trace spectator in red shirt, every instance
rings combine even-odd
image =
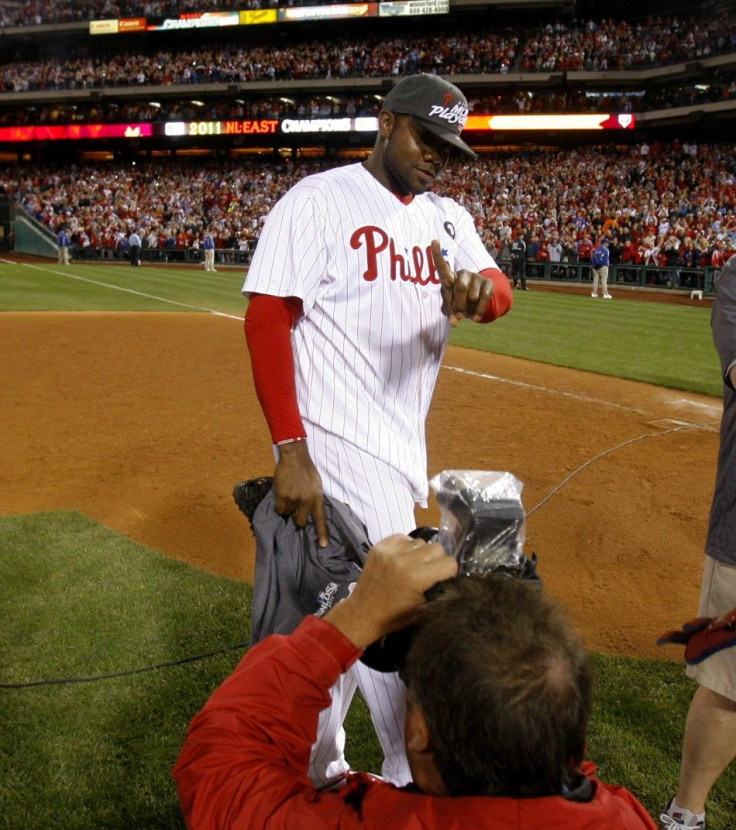
[[[716,240],[715,246],[711,255],[711,267],[721,269],[725,263],[725,246],[723,240]]]
[[[635,243],[629,238],[623,245],[621,257],[621,263],[629,263],[634,261],[637,253]]]
[[[578,241],[577,250],[579,261],[589,261],[592,253],[593,247],[592,240],[588,237],[584,237]]]

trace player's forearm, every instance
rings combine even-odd
[[[307,435],[298,408],[295,380],[294,358],[291,343],[291,329],[300,312],[301,305],[299,299],[254,295],[251,300],[246,313],[244,329],[250,355],[255,390],[268,425],[274,443]]]

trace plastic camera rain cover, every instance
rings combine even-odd
[[[429,482],[436,495],[441,517],[438,539],[447,553],[458,559],[460,575],[502,573],[519,576],[524,574],[527,563],[523,548],[525,536],[525,515],[521,500],[522,483],[510,472],[462,470],[447,470],[436,475]]]

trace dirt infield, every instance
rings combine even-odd
[[[253,573],[254,544],[246,521],[235,506],[230,492],[236,481],[273,471],[268,435],[252,387],[240,320],[203,314],[5,314],[0,329],[3,404],[0,425],[0,514],[75,508],[118,532],[172,556],[217,573],[249,581]],[[695,614],[708,510],[715,472],[721,400],[450,347],[428,422],[429,474],[448,468],[510,470],[524,482],[523,502],[528,513],[526,550],[537,552],[546,589],[566,602],[591,648],[609,652],[681,659],[679,649],[656,649],[656,635]],[[436,508],[417,512],[417,524],[437,524]]]

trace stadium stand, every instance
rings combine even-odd
[[[588,246],[604,233],[611,239],[615,280],[677,288],[709,288],[709,270],[736,247],[734,220],[734,151],[727,139],[736,111],[736,18],[733,1],[696,4],[690,11],[639,8],[639,16],[587,4],[585,16],[575,17],[575,3],[537,4],[534,11],[454,3],[443,16],[340,21],[292,23],[220,29],[97,36],[89,34],[89,20],[144,16],[149,22],[207,10],[276,8],[275,4],[186,2],[105,3],[37,2],[0,4],[0,30],[8,46],[0,60],[0,129],[11,131],[0,146],[6,168],[0,179],[9,200],[52,231],[64,224],[72,230],[75,257],[120,257],[132,223],[144,231],[144,258],[198,260],[202,226],[216,225],[219,261],[246,262],[271,203],[306,171],[355,159],[373,143],[370,132],[226,135],[216,133],[223,122],[283,123],[285,119],[350,119],[374,116],[395,78],[418,71],[439,72],[463,87],[474,113],[527,115],[571,113],[632,114],[632,129],[599,132],[539,130],[468,135],[480,155],[478,162],[454,165],[451,190],[478,215],[485,242],[503,262],[507,240],[523,231],[532,247],[531,278],[586,279]],[[153,124],[152,137],[92,137],[73,141],[23,140],[22,127]],[[167,124],[186,125],[190,132],[172,139]],[[57,37],[45,36],[52,23]]]
[[[730,144],[691,145],[685,144],[654,145],[642,156],[642,145],[621,150],[609,147],[499,153],[470,162],[455,162],[446,184],[448,191],[479,217],[479,229],[486,244],[500,261],[508,260],[507,246],[519,232],[540,246],[530,265],[530,278],[587,279],[591,244],[604,235],[609,241],[620,282],[702,290],[709,269],[718,267],[718,258],[736,251],[736,217],[733,206],[736,199],[736,149]],[[63,226],[70,228],[77,258],[123,258],[130,228],[138,227],[144,238],[144,260],[199,261],[203,227],[214,225],[221,262],[243,263],[255,244],[261,224],[271,206],[298,178],[336,161],[283,159],[278,165],[267,155],[261,158],[217,161],[165,160],[136,163],[133,177],[127,164],[74,164],[64,170],[24,165],[21,177],[3,176],[4,191],[35,219],[56,233]],[[559,260],[549,253],[559,243]]]

